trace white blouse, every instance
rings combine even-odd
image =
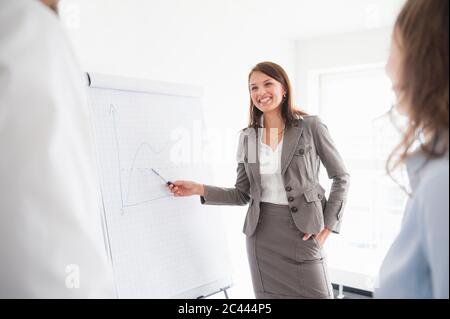
[[[263,142],[263,133],[259,140],[260,149],[259,153],[261,181],[262,193],[261,202],[266,202],[281,205],[288,205],[288,203],[284,185],[281,173],[281,157],[284,137],[273,152],[271,147],[267,145]]]

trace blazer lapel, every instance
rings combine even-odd
[[[257,185],[261,185],[260,167],[259,152],[259,137],[261,133],[254,129],[250,129],[248,141],[248,162],[250,170],[251,170]]]
[[[281,161],[281,173],[283,176],[293,157],[301,136],[304,129],[302,125],[295,123],[294,125],[287,127],[284,137],[282,150]],[[251,170],[257,185],[261,185],[260,165],[259,152],[259,139],[261,135],[261,128],[258,133],[256,129],[250,129],[248,136],[248,152],[247,158],[250,170]]]
[[[284,137],[282,150],[281,163],[281,173],[283,176],[285,172],[294,155],[296,147],[298,144],[304,128],[299,124],[295,123],[294,125],[287,127]]]

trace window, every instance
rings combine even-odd
[[[392,103],[391,85],[382,67],[364,67],[330,72],[319,72],[315,78],[318,114],[328,127],[352,177],[348,200],[344,212],[344,219],[340,235],[331,236],[326,245],[331,278],[334,283],[369,291],[373,291],[380,266],[388,249],[399,231],[407,196],[401,189],[385,172],[385,162],[390,152],[399,141],[400,136],[387,115]],[[328,185],[328,195],[330,186],[326,171],[322,169],[321,176],[324,185]],[[400,176],[401,182],[405,184],[406,176],[404,169]]]

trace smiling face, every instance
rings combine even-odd
[[[251,74],[249,84],[250,95],[254,105],[258,108],[261,112],[266,113],[278,110],[283,101],[286,91],[283,87],[281,83],[261,72],[256,71]]]

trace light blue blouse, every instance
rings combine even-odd
[[[449,298],[449,157],[448,152],[445,157],[426,162],[426,158],[421,154],[417,154],[408,159],[406,163],[412,191],[412,196],[409,201],[403,218],[401,230],[387,254],[380,270],[378,287],[373,295],[377,298],[412,298],[416,299],[443,298]]]

